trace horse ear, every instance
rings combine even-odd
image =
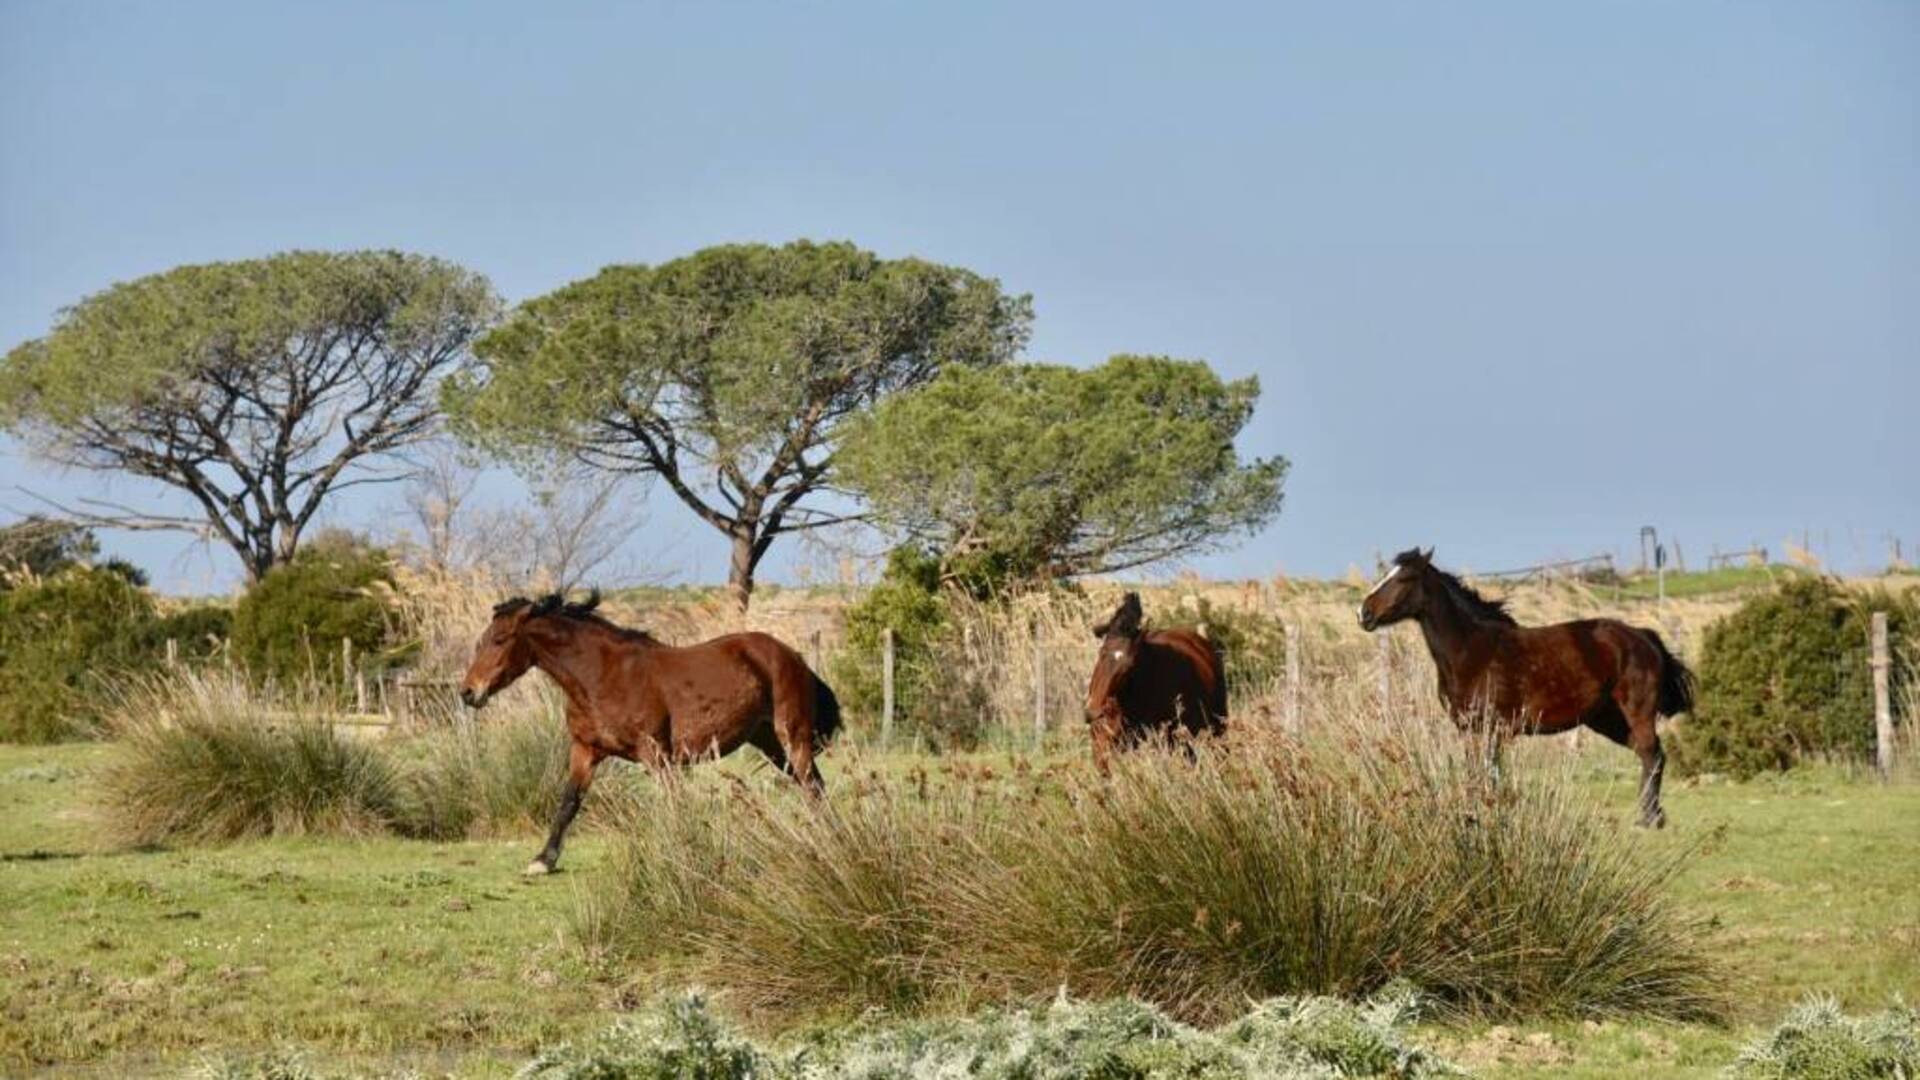
[[[1422,561],[1431,564],[1434,552],[1433,547],[1428,547],[1422,555]]]
[[[1113,621],[1109,618],[1093,625],[1092,630],[1093,636],[1097,639],[1105,637]]]
[[[1128,592],[1124,597],[1110,624],[1111,632],[1117,635],[1131,637],[1140,635],[1144,616],[1138,593]]]

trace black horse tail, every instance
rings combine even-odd
[[[814,679],[816,688],[813,722],[813,742],[816,750],[823,749],[832,739],[841,726],[841,709],[836,695],[827,682],[816,673]]]
[[[1695,677],[1693,672],[1669,651],[1664,642],[1656,632],[1645,629],[1644,634],[1658,652],[1661,662],[1657,708],[1661,716],[1672,717],[1692,711],[1695,694]]]

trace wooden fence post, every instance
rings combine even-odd
[[[1382,716],[1390,719],[1392,713],[1391,700],[1391,640],[1389,634],[1382,632],[1375,634],[1377,645],[1377,667],[1378,691]]]
[[[1286,672],[1285,717],[1286,728],[1291,732],[1298,733],[1303,725],[1300,713],[1301,686],[1300,632],[1298,624],[1290,622],[1285,625]]]
[[[352,678],[353,670],[353,647],[351,638],[343,637],[341,643],[341,670],[343,684]]]
[[[882,746],[890,746],[896,706],[895,689],[895,642],[892,627],[883,628],[882,644],[883,683]]]
[[[1871,621],[1871,664],[1874,700],[1878,769],[1883,779],[1891,779],[1894,761],[1894,735],[1890,695],[1890,661],[1887,612],[1872,612]]]
[[[1045,653],[1039,625],[1036,621],[1033,630],[1033,650],[1034,709],[1033,718],[1036,751],[1043,748],[1046,728],[1046,696]]]
[[[167,638],[165,646],[165,662],[168,669],[176,668],[178,664],[178,641],[173,638]]]

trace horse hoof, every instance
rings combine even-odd
[[[530,877],[545,875],[551,872],[551,867],[543,861],[536,859],[530,863],[523,871],[523,876]]]

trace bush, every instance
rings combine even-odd
[[[357,665],[375,667],[396,659],[390,652],[392,564],[386,553],[344,539],[324,538],[304,546],[293,559],[276,567],[248,590],[235,607],[232,619],[232,647],[235,656],[254,677],[288,686],[313,681],[328,686],[342,685],[341,641],[351,640]]]
[[[1197,616],[1175,618],[1168,626],[1206,627],[1206,637],[1222,652],[1229,692],[1237,697],[1256,697],[1269,690],[1284,676],[1286,655],[1285,623],[1259,612],[1216,606],[1202,597]]]
[[[358,740],[332,723],[336,708],[313,688],[267,697],[240,673],[216,669],[151,675],[124,686],[107,726],[119,739],[97,794],[103,817],[120,841],[136,845],[216,843],[251,837],[323,833],[359,836],[380,832],[442,840],[525,832],[545,827],[560,794],[567,759],[565,725],[551,710],[537,707],[490,711],[487,721],[410,738]],[[620,790],[616,778],[602,776],[595,798]]]
[[[153,658],[164,659],[168,640],[174,641],[179,659],[183,661],[204,661],[218,658],[232,634],[233,611],[227,607],[203,603],[185,607],[161,615],[146,625],[140,635],[142,652]]]
[[[1290,1078],[1388,1077],[1406,1080],[1459,1073],[1405,1039],[1404,1029],[1413,1017],[1410,998],[1400,996],[1357,1006],[1327,999],[1278,999],[1257,1005],[1245,1018],[1210,1033],[1190,1028],[1139,1002],[1082,1003],[1061,999],[1044,1008],[951,1021],[909,1022],[871,1018],[826,1030],[787,1046],[758,1047],[712,1015],[699,994],[669,998],[595,1036],[543,1050],[519,1075],[530,1080],[587,1080],[591,1078],[746,1080],[888,1080],[911,1077],[973,1077],[982,1080],[1147,1080],[1154,1077],[1203,1077],[1209,1080],[1283,1080]]]
[[[938,560],[915,546],[903,545],[892,550],[883,579],[845,613],[845,644],[830,663],[830,680],[844,708],[859,716],[876,720],[883,714],[883,637],[889,628],[894,636],[896,715],[902,728],[918,733],[935,749],[971,747],[978,742],[985,710],[965,693],[965,683],[940,662],[942,650],[954,633],[953,611],[942,587]]]
[[[108,680],[150,666],[156,658],[146,644],[154,617],[151,597],[119,573],[75,564],[44,578],[26,580],[0,594],[0,741],[49,742],[85,733],[100,721]]]
[[[569,738],[563,718],[549,710],[523,710],[432,733],[400,753],[407,754],[408,813],[399,828],[408,835],[436,839],[449,839],[541,829],[551,820],[567,776]]]
[[[1664,886],[1688,852],[1657,860],[1587,805],[1562,777],[1523,776],[1490,794],[1469,750],[1448,731],[1316,731],[1304,742],[1244,731],[1189,764],[1182,755],[1130,754],[1109,783],[1075,772],[989,781],[974,773],[845,787],[816,812],[803,812],[778,788],[707,791],[691,786],[617,822],[618,844],[580,912],[579,931],[591,947],[649,970],[673,970],[726,992],[746,1008],[802,1015],[924,1010],[972,1000],[1042,1002],[1060,989],[1087,1000],[1136,996],[1189,1021],[1221,1021],[1252,999],[1291,994],[1365,995],[1404,979],[1445,1006],[1495,1015],[1632,1015],[1688,1018],[1719,1012],[1720,978],[1703,945],[1701,925],[1665,900]]]
[[[1871,758],[1875,745],[1868,647],[1872,611],[1889,613],[1890,635],[1896,642],[1920,631],[1920,603],[1909,597],[1849,591],[1824,578],[1808,577],[1788,582],[1775,592],[1749,601],[1708,630],[1698,669],[1697,703],[1690,717],[1674,730],[1675,767],[1687,772],[1723,771],[1746,777],[1768,769],[1787,769],[1809,757]],[[1902,687],[1894,686],[1895,702],[1903,700]],[[1896,666],[1896,683],[1907,675]]]
[[[164,843],[218,843],[260,836],[323,833],[362,835],[388,830],[409,817],[403,778],[378,745],[344,736],[328,721],[332,711],[323,703],[290,699],[264,717],[258,699],[243,681],[221,674],[184,674],[164,679],[154,677],[131,686],[112,721],[117,753],[102,773],[97,791],[110,829],[124,843],[142,846]]]
[[[71,566],[88,564],[98,553],[98,544],[91,530],[80,524],[33,514],[0,529],[0,591],[9,588],[17,580],[48,577]]]
[[[1900,1002],[1879,1015],[1858,1019],[1845,1015],[1831,997],[1812,997],[1793,1009],[1773,1031],[1744,1048],[1727,1074],[1736,1080],[1858,1080],[1920,1076],[1920,1013]]]

